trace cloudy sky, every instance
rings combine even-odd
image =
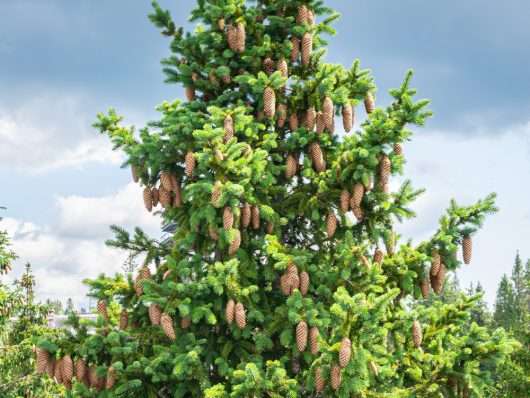
[[[118,224],[129,228],[137,224],[155,236],[160,235],[160,221],[143,211],[139,189],[131,185],[129,171],[120,169],[122,155],[113,152],[107,140],[90,127],[97,113],[114,106],[129,124],[141,125],[156,117],[155,105],[183,95],[179,87],[164,85],[158,60],[167,55],[167,42],[147,20],[150,1],[110,0],[0,0],[0,205],[6,206],[0,226],[12,233],[15,249],[22,258],[6,281],[20,273],[26,260],[32,262],[38,281],[39,298],[73,298],[78,305],[87,305],[80,279],[121,269],[123,254],[105,247],[103,241],[111,237],[107,225]],[[463,287],[480,280],[487,292],[487,299],[492,303],[499,278],[510,270],[517,249],[525,259],[530,257],[528,232],[530,225],[530,53],[525,50],[530,44],[530,7],[526,0],[481,0],[430,2],[419,0],[356,0],[327,0],[327,4],[341,12],[337,36],[330,41],[328,60],[349,65],[356,57],[375,74],[379,105],[388,104],[387,90],[397,86],[409,67],[416,71],[414,83],[422,97],[430,97],[436,115],[424,129],[417,129],[412,142],[404,146],[408,160],[406,171],[417,187],[424,187],[429,191],[416,203],[419,218],[402,226],[399,231],[418,240],[429,236],[451,197],[468,204],[492,191],[498,192],[501,212],[488,220],[484,231],[475,238],[474,262],[458,272]],[[177,23],[186,24],[187,16],[195,1],[161,0],[161,6],[170,8]]]

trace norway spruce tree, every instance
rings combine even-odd
[[[95,126],[110,137],[116,149],[124,151],[148,211],[155,211],[164,222],[176,222],[176,231],[168,245],[156,244],[137,229],[134,237],[116,227],[117,239],[112,244],[148,256],[137,273],[86,281],[98,303],[99,318],[94,335],[80,321],[72,320],[76,330],[68,339],[38,342],[37,365],[41,373],[53,359],[61,382],[76,396],[163,397],[455,397],[482,396],[488,377],[480,363],[496,360],[511,349],[511,343],[500,330],[491,335],[476,325],[462,332],[473,302],[463,298],[451,304],[411,309],[406,303],[442,290],[446,274],[461,266],[456,254],[462,246],[464,262],[471,261],[471,236],[481,227],[485,214],[495,212],[494,194],[468,207],[452,202],[431,240],[416,245],[400,236],[398,221],[415,216],[409,206],[422,192],[406,181],[395,190],[391,178],[404,172],[404,143],[411,137],[410,126],[422,126],[430,115],[428,100],[417,100],[409,71],[400,87],[389,91],[393,102],[386,108],[376,107],[373,77],[355,61],[350,69],[325,62],[325,34],[335,33],[330,24],[340,16],[316,0],[199,0],[190,18],[198,24],[193,34],[177,28],[168,13],[155,4],[151,20],[170,40],[171,54],[163,63],[168,82],[184,86],[186,99],[160,104],[161,117],[138,132],[120,124],[122,118],[113,110],[99,116]],[[360,120],[363,107],[368,117]]]

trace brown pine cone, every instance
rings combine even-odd
[[[186,97],[188,102],[191,102],[195,100],[196,98],[196,93],[194,88],[192,87],[186,87],[185,90]]]
[[[47,368],[49,359],[49,353],[45,350],[41,348],[37,347],[36,350],[36,362],[37,374],[44,374],[47,372]]]
[[[377,377],[378,375],[378,370],[376,365],[374,361],[371,361],[370,363],[370,367],[374,376]]]
[[[394,251],[395,241],[395,235],[393,231],[391,230],[388,237],[385,240],[385,246],[387,253],[389,256],[393,255]]]
[[[157,304],[151,304],[148,309],[149,317],[152,324],[152,325],[156,326],[160,325],[161,317],[162,312],[160,306]]]
[[[299,60],[300,54],[300,39],[299,41],[298,37],[292,37],[291,40],[292,45],[291,54],[291,60],[292,62],[296,62]]]
[[[222,161],[224,160],[224,156],[221,151],[217,148],[214,148],[213,152],[215,157],[218,161]]]
[[[382,156],[384,157],[381,159],[380,168],[380,180],[383,185],[387,185],[388,183],[391,172],[391,163],[390,159],[386,156]]]
[[[341,212],[345,213],[348,212],[350,204],[350,193],[348,190],[344,189],[341,193],[340,200],[340,208]]]
[[[242,207],[241,210],[241,223],[243,228],[248,228],[251,218],[251,208],[249,203],[245,202]]]
[[[257,205],[253,205],[251,208],[251,221],[253,229],[258,229],[260,224],[260,213],[259,208]]]
[[[166,280],[169,276],[171,274],[171,270],[166,270],[163,275],[163,280]]]
[[[108,390],[114,388],[116,380],[116,371],[111,367],[109,367],[106,382],[106,386],[104,387]]]
[[[349,363],[352,351],[352,346],[351,342],[349,338],[344,338],[341,343],[339,351],[339,361],[340,367],[345,368],[348,364]]]
[[[191,177],[194,171],[195,171],[196,163],[195,157],[193,153],[194,152],[188,151],[185,156],[185,173],[187,177]]]
[[[88,376],[89,382],[92,387],[96,387],[98,384],[98,378],[96,375],[96,366],[93,365],[88,368]]]
[[[327,214],[326,221],[326,229],[327,237],[330,238],[334,236],[337,226],[337,220],[336,216],[334,212],[330,212]]]
[[[160,323],[164,332],[164,334],[172,341],[173,341],[177,338],[176,337],[173,324],[173,320],[168,314],[164,313],[162,313],[160,319]]]
[[[120,330],[124,330],[127,328],[128,324],[128,314],[126,310],[125,309],[121,312],[119,320],[119,328]]]
[[[285,105],[286,104],[279,104],[277,108],[278,117],[277,120],[277,125],[279,128],[283,128],[284,127],[287,120],[287,109]]]
[[[237,43],[237,51],[241,53],[244,52],[246,43],[246,36],[245,27],[243,23],[239,22],[238,24],[237,22],[237,31],[236,35]]]
[[[445,284],[446,269],[445,265],[442,263],[439,271],[435,278],[434,283],[435,281],[434,286],[432,286],[433,290],[436,294],[440,294],[443,288],[444,282]]]
[[[172,205],[175,207],[178,207],[183,205],[182,193],[181,190],[180,186],[177,181],[176,184],[173,189],[174,196]]]
[[[441,264],[441,257],[438,251],[435,251],[432,256],[433,260],[432,261],[430,273],[433,276],[437,276],[439,272]]]
[[[227,304],[226,306],[225,313],[227,322],[229,325],[233,323],[235,318],[235,304],[234,300],[230,299]]]
[[[286,61],[283,58],[279,60],[277,64],[277,70],[281,73],[282,77],[288,77],[288,66]]]
[[[303,35],[301,46],[302,62],[302,64],[305,66],[309,65],[311,58],[312,51],[313,45],[313,37],[311,33],[307,32]]]
[[[415,348],[420,348],[422,341],[422,328],[420,323],[416,320],[414,320],[412,326],[412,336]]]
[[[266,234],[272,234],[274,229],[274,223],[269,221],[268,220],[265,224],[265,230]]]
[[[280,286],[283,293],[288,296],[291,295],[292,291],[291,286],[291,281],[289,277],[289,275],[285,274],[280,277]]]
[[[319,172],[324,172],[326,169],[326,165],[320,145],[316,142],[312,142],[310,145],[310,149],[311,157],[312,158],[315,169]]]
[[[233,227],[234,223],[234,215],[232,211],[231,207],[228,206],[224,208],[223,215],[223,227],[225,231],[229,231]]]
[[[185,330],[189,328],[191,325],[191,321],[192,321],[190,316],[184,316],[181,320],[181,328]]]
[[[153,188],[152,191],[152,203],[153,207],[156,207],[158,205],[160,196],[159,195],[159,191],[157,188]]]
[[[367,92],[364,102],[366,111],[369,115],[370,114],[374,111],[375,107],[375,105],[372,93],[371,92]]]
[[[62,358],[58,358],[60,359],[56,360],[54,373],[53,377],[57,383],[62,384],[63,380],[62,371]]]
[[[212,206],[217,207],[215,208],[219,207],[219,202],[221,195],[221,182],[218,180],[216,180],[214,184],[214,185],[211,196],[211,200]]]
[[[318,112],[316,116],[316,126],[317,134],[321,134],[323,133],[325,129],[325,125],[323,116],[322,112]]]
[[[309,336],[310,352],[312,355],[316,355],[318,353],[319,349],[319,331],[317,327],[312,327],[310,331]]]
[[[235,322],[239,329],[244,329],[246,326],[246,316],[245,309],[242,303],[238,302],[235,306]]]
[[[86,382],[88,377],[87,368],[86,364],[82,358],[78,358],[75,362],[74,366],[74,370],[75,378],[80,382]]]
[[[238,40],[236,32],[236,28],[232,25],[228,25],[227,32],[227,36],[228,42],[230,49],[234,52],[238,52],[239,49],[238,44]]]
[[[285,177],[289,179],[293,178],[296,174],[298,166],[298,163],[292,154],[288,154],[286,160],[286,164]]]
[[[426,277],[422,282],[420,288],[421,286],[421,291],[423,299],[428,299],[430,294],[430,288],[429,281]]]
[[[218,21],[218,26],[220,31],[224,31],[225,25],[225,20],[222,18],[221,17]]]
[[[61,367],[62,373],[62,377],[64,382],[71,383],[74,371],[73,362],[70,356],[71,355],[65,355],[62,359],[62,363]]]
[[[214,228],[209,230],[210,238],[215,241],[217,241],[219,237],[219,233],[217,229],[218,228]]]
[[[309,287],[310,280],[309,275],[308,273],[304,271],[305,272],[300,273],[299,278],[299,288],[300,292],[303,296],[307,295]]]
[[[403,149],[401,144],[399,143],[395,143],[393,147],[394,153],[397,156],[403,156]]]
[[[309,11],[306,5],[301,5],[298,10],[297,16],[296,19],[296,23],[297,25],[301,25],[305,23],[308,23],[309,13]]]
[[[262,62],[262,66],[264,71],[268,76],[272,75],[275,71],[274,61],[269,57],[266,57]]]
[[[217,82],[217,78],[214,72],[211,72],[209,76],[209,80],[212,85],[215,85]]]
[[[298,117],[296,113],[291,113],[290,117],[289,118],[289,127],[290,131],[294,131],[298,129],[299,127],[299,122]]]
[[[323,391],[325,387],[325,382],[323,378],[322,377],[322,369],[321,367],[317,367],[315,371],[315,387],[317,392],[319,393]]]
[[[338,390],[340,386],[341,382],[341,370],[340,366],[337,365],[333,365],[331,369],[330,378],[330,383],[333,390]]]
[[[333,128],[334,116],[334,105],[332,101],[329,97],[326,97],[323,103],[322,110],[322,115],[324,123],[325,129],[326,127],[329,131]]]
[[[316,112],[315,107],[311,107],[307,109],[306,114],[306,128],[312,131],[315,128],[316,120],[317,113]]]
[[[343,125],[345,132],[349,132],[352,130],[354,121],[354,114],[353,107],[349,104],[345,104],[342,109]]]
[[[471,237],[467,236],[463,237],[462,245],[464,264],[469,264],[471,260],[472,254],[472,241]]]
[[[109,320],[108,311],[107,313],[107,308],[106,304],[104,300],[100,299],[97,304],[97,310],[98,314],[102,316],[104,318],[105,322],[108,322]]]
[[[222,82],[227,85],[230,84],[231,80],[231,78],[230,73],[228,73],[223,76],[222,77]]]
[[[241,236],[240,231],[236,229],[235,232],[235,236],[234,240],[230,245],[228,251],[229,255],[232,256],[236,254],[240,246],[241,242]]]
[[[57,362],[55,358],[49,358],[47,362],[46,368],[46,372],[48,376],[48,377],[52,378],[54,377],[56,364]]]
[[[361,262],[364,268],[368,269],[370,268],[370,264],[367,258],[363,255],[361,255],[360,260],[361,258]]]
[[[224,134],[223,138],[225,143],[231,139],[234,135],[233,119],[232,116],[228,115],[225,117],[224,124]]]
[[[159,193],[159,200],[162,207],[166,208],[170,206],[171,206],[171,196],[170,191],[168,191],[162,186],[161,185],[158,191]]]
[[[195,72],[193,72],[191,78],[192,76],[192,81],[195,82],[197,81],[199,77],[197,73]]]
[[[352,208],[356,207],[360,207],[364,193],[364,185],[361,183],[356,183],[353,188],[353,193],[352,197],[351,206]]]
[[[264,91],[263,97],[264,109],[265,114],[270,121],[274,118],[276,106],[276,95],[272,87],[266,87]]]
[[[313,11],[309,9],[308,11],[308,15],[307,22],[310,26],[313,26],[315,22],[315,15]]]
[[[139,182],[139,169],[137,167],[133,166],[131,166],[131,172],[134,184]]]
[[[302,322],[299,322],[296,328],[296,341],[297,347],[300,352],[304,352],[307,345],[308,337],[308,327],[306,322],[304,321],[300,321]]]
[[[352,210],[354,214],[358,221],[362,221],[364,218],[364,214],[361,207],[353,207]]]
[[[383,252],[377,247],[374,253],[373,262],[373,263],[377,263],[381,265],[383,260]]]
[[[144,187],[143,195],[144,205],[148,212],[151,212],[152,210],[153,202],[152,191],[150,188],[146,187],[145,189]]]

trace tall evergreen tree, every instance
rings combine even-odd
[[[476,304],[473,308],[470,313],[470,321],[476,323],[480,326],[490,326],[492,319],[492,317],[487,304],[484,298],[485,291],[479,281],[474,289],[472,284],[468,292],[469,295],[475,295],[479,296]]]
[[[455,254],[462,245],[464,262],[471,261],[471,237],[482,225],[486,214],[496,211],[493,194],[471,206],[461,206],[452,201],[433,238],[416,246],[400,237],[397,221],[416,216],[409,206],[422,192],[406,181],[397,191],[390,191],[390,178],[405,171],[403,145],[411,135],[410,126],[422,126],[430,115],[428,100],[417,100],[409,71],[400,87],[389,91],[393,101],[385,108],[376,108],[374,78],[355,61],[351,69],[325,62],[325,34],[335,33],[330,24],[339,16],[318,0],[199,0],[190,20],[199,22],[194,33],[184,33],[155,1],[151,19],[170,40],[172,55],[163,61],[167,81],[184,85],[187,102],[178,100],[158,106],[162,118],[136,133],[133,128],[122,127],[116,111],[98,115],[97,129],[109,136],[116,149],[124,150],[135,181],[140,182],[147,212],[157,208],[164,221],[177,224],[170,247],[149,246],[143,238],[140,250],[150,258],[136,275],[101,276],[87,283],[98,304],[97,334],[88,334],[85,325],[75,321],[76,333],[65,339],[39,342],[42,356],[76,369],[60,380],[78,396],[179,397],[285,397],[482,396],[491,377],[481,366],[486,361],[497,360],[511,350],[512,342],[499,330],[492,334],[474,324],[468,332],[464,327],[475,299],[460,297],[450,304],[410,310],[404,303],[429,292],[429,282],[436,293],[442,291],[446,275],[461,265]],[[121,233],[116,246],[127,247],[133,239]],[[361,103],[369,117],[358,122]],[[111,310],[118,302],[123,310],[119,316]]]
[[[494,319],[497,325],[506,329],[507,330],[511,330],[516,326],[518,317],[516,307],[515,295],[514,290],[509,278],[504,274],[498,287],[494,309]]]

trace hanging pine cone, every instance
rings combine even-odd
[[[232,51],[237,52],[239,48],[238,45],[238,40],[235,27],[232,25],[228,25],[227,32],[227,37],[229,46]]]
[[[349,104],[345,104],[343,107],[342,111],[343,125],[345,132],[349,132],[352,130],[354,121],[354,116],[353,107]]]
[[[228,73],[222,76],[222,82],[227,85],[230,84],[231,80],[231,78],[230,73]]]
[[[463,238],[462,245],[464,264],[469,264],[471,260],[472,254],[472,240],[470,236],[466,236]]]
[[[432,256],[433,260],[432,261],[430,273],[433,276],[437,276],[439,272],[441,264],[441,257],[438,251],[435,251]]]
[[[214,148],[213,152],[215,157],[218,161],[223,161],[224,159],[224,157],[222,153],[218,148]]]
[[[88,374],[87,373],[87,368],[85,363],[83,359],[79,358],[75,361],[74,368],[74,374],[77,381],[81,382],[85,382],[87,378]]]
[[[218,228],[214,228],[209,230],[210,238],[215,241],[217,241],[219,237],[219,233],[217,229]]]
[[[291,113],[290,117],[289,118],[289,127],[290,131],[294,131],[298,129],[299,127],[299,122],[298,117],[296,113]]]
[[[327,214],[326,221],[326,229],[327,237],[330,238],[334,235],[337,227],[337,220],[336,216],[334,212],[330,212]]]
[[[315,169],[319,172],[324,172],[326,169],[326,165],[320,145],[316,142],[312,142],[310,145],[310,149],[311,157],[312,158]]]
[[[214,185],[211,196],[211,202],[212,206],[216,207],[216,208],[220,206],[219,202],[221,195],[221,182],[217,179],[214,184]]]
[[[352,346],[351,342],[349,338],[344,338],[341,343],[339,351],[339,361],[340,367],[345,368],[348,364],[350,360],[352,350]]]
[[[299,288],[300,292],[303,296],[307,295],[309,287],[310,280],[309,275],[308,273],[304,271],[305,272],[300,273],[299,278]]]
[[[319,331],[317,327],[312,327],[309,333],[309,334],[310,354],[315,355],[318,353],[319,349]]]
[[[62,373],[62,358],[61,358],[57,360],[55,364],[55,368],[54,372],[53,377],[57,383],[61,384],[63,382]]]
[[[152,324],[152,325],[156,326],[160,325],[161,317],[162,312],[160,306],[157,304],[151,304],[148,309],[149,317]]]
[[[291,287],[291,282],[289,277],[287,274],[280,276],[280,286],[283,293],[287,296],[291,295],[292,290]]]
[[[370,367],[372,372],[375,377],[379,376],[378,375],[378,370],[376,365],[374,361],[371,361],[370,363]]]
[[[183,205],[182,193],[180,187],[177,182],[177,185],[175,185],[173,190],[174,196],[172,205],[175,207],[178,207]]]
[[[169,173],[164,171],[164,172],[161,173],[160,178],[161,183],[163,188],[168,191],[172,191],[172,185],[171,176]]]
[[[230,299],[227,304],[226,306],[225,313],[227,322],[229,325],[233,323],[235,318],[235,304],[234,300]]]
[[[383,260],[383,252],[377,247],[374,253],[373,262],[373,263],[377,263],[381,265]]]
[[[236,229],[235,232],[235,236],[234,240],[230,245],[228,251],[229,255],[232,256],[236,254],[240,246],[241,242],[241,236],[240,231]]]
[[[181,320],[181,328],[185,330],[189,328],[191,325],[191,321],[192,321],[190,316],[184,316]]]
[[[152,191],[150,188],[146,187],[145,189],[144,187],[143,195],[144,205],[148,212],[151,212],[152,210],[153,200],[152,195]]]
[[[45,350],[41,348],[37,347],[36,350],[36,362],[37,374],[45,374],[47,371],[47,367],[49,359],[49,353]]]
[[[395,240],[395,235],[392,229],[386,239],[385,240],[385,247],[388,255],[391,256],[392,256],[394,252]]]
[[[277,108],[278,117],[277,120],[277,125],[279,128],[283,128],[285,125],[287,118],[287,109],[285,105],[286,104],[279,104]]]
[[[300,40],[297,38],[299,37],[292,37],[291,40],[292,45],[291,54],[291,61],[293,62],[297,62],[300,56]]]
[[[96,375],[96,367],[94,366],[90,366],[88,369],[88,376],[90,384],[92,387],[96,387],[98,383],[98,378]]]
[[[153,207],[156,207],[158,205],[160,197],[159,192],[160,191],[156,188],[153,188],[152,191],[152,203]]]
[[[363,255],[361,255],[360,259],[362,264],[365,269],[369,269],[370,268],[370,264],[367,258]]]
[[[394,154],[397,156],[403,156],[403,149],[401,144],[399,143],[395,143],[393,147]]]
[[[426,278],[424,278],[421,284],[421,291],[423,299],[428,299],[430,294],[430,290],[429,280]]]
[[[288,77],[288,66],[286,61],[283,58],[279,60],[277,64],[277,69],[280,73],[282,77]]]
[[[185,173],[187,177],[191,177],[194,171],[195,171],[196,163],[195,157],[193,152],[189,151],[188,151],[185,156]]]
[[[432,286],[433,290],[436,294],[440,294],[443,288],[443,286],[445,282],[446,268],[444,264],[443,263],[440,265],[440,269],[437,275],[435,276],[434,281],[434,285]]]
[[[276,96],[274,91],[272,87],[266,87],[263,94],[264,110],[265,114],[270,121],[274,118],[276,106]]]
[[[64,382],[71,383],[74,372],[74,368],[72,359],[71,359],[70,355],[65,355],[62,359],[62,377]]]
[[[373,187],[372,186],[372,177],[367,175],[366,182],[364,185],[366,191],[370,191]]]
[[[97,304],[97,310],[98,314],[102,316],[104,318],[105,322],[108,322],[109,320],[108,311],[107,313],[107,308],[106,304],[104,300],[100,299]]]
[[[302,64],[305,66],[309,65],[311,58],[312,51],[313,45],[313,37],[311,33],[307,32],[303,35],[301,46],[302,62]]]
[[[48,377],[53,378],[55,373],[56,359],[54,358],[49,358],[47,362],[46,371]]]
[[[352,210],[354,214],[358,221],[362,221],[364,218],[364,214],[361,207],[353,207]]]
[[[295,175],[297,171],[298,166],[298,162],[295,159],[291,154],[288,154],[286,160],[286,164],[285,177],[289,179],[293,178]]]
[[[351,203],[351,208],[360,207],[364,193],[364,185],[361,183],[355,183],[353,189],[353,193]]]
[[[173,319],[168,314],[164,313],[162,313],[160,319],[160,323],[164,332],[164,334],[172,341],[173,341],[177,338],[176,337],[173,324]]]
[[[338,390],[340,386],[341,382],[341,370],[340,366],[336,365],[333,365],[331,369],[330,378],[330,383],[333,390]]]
[[[315,15],[313,11],[309,9],[308,12],[307,23],[311,26],[313,26],[315,22]]]
[[[383,185],[389,184],[388,183],[391,172],[391,163],[390,159],[386,156],[383,156],[381,160],[380,167],[380,180]]]
[[[193,87],[186,87],[185,90],[186,97],[188,102],[191,102],[195,100],[196,99],[196,95],[195,90]]]
[[[297,347],[300,352],[304,352],[307,345],[308,337],[308,327],[306,322],[304,321],[300,321],[302,322],[299,322],[296,328],[296,341]]]
[[[218,26],[220,31],[224,31],[225,27],[225,19],[221,18],[218,21]]]
[[[259,208],[257,205],[253,205],[251,208],[251,221],[253,229],[258,229],[260,224],[260,213]]]
[[[109,367],[107,375],[106,386],[104,387],[108,390],[114,388],[116,380],[116,371],[111,367]]]
[[[223,217],[223,227],[225,231],[229,231],[233,227],[234,221],[234,215],[232,211],[231,207],[228,206],[224,208]]]
[[[274,223],[269,221],[268,220],[265,224],[265,230],[266,234],[272,234],[273,232],[274,227]]]
[[[238,302],[235,306],[235,322],[239,329],[244,329],[246,326],[246,316],[245,309],[242,303]]]
[[[163,275],[163,280],[166,280],[169,276],[171,274],[171,270],[166,270]]]
[[[317,392],[319,393],[323,391],[325,387],[325,382],[323,378],[322,377],[322,369],[321,367],[317,367],[315,371],[315,387]]]
[[[233,120],[232,116],[228,114],[225,118],[224,123],[224,134],[223,138],[225,143],[231,139],[232,139],[234,135]]]
[[[125,309],[121,312],[119,320],[119,328],[120,330],[124,330],[127,328],[128,324],[128,314],[126,310]]]
[[[306,114],[306,128],[311,131],[314,130],[316,122],[316,117],[317,115],[315,107],[311,107],[307,109]]]
[[[298,10],[298,11],[296,19],[296,23],[297,25],[301,25],[308,22],[309,15],[309,11],[306,5],[301,5]]]
[[[370,114],[374,111],[375,107],[375,105],[372,93],[371,92],[367,92],[364,102],[366,111],[369,115]]]
[[[237,25],[237,31],[236,35],[237,43],[237,51],[241,53],[244,52],[246,43],[246,36],[245,27],[243,23],[239,22]]]
[[[420,348],[422,341],[422,328],[420,322],[416,320],[414,320],[412,326],[412,336],[415,348]]]
[[[322,114],[324,125],[324,127],[330,130],[333,128],[334,110],[334,106],[332,100],[328,97],[326,97],[323,103],[322,110]]]
[[[316,126],[317,134],[321,134],[323,133],[325,129],[325,125],[323,116],[322,112],[318,112],[316,116]]]
[[[242,207],[241,210],[241,224],[243,228],[248,228],[251,218],[251,208],[249,203],[245,202]]]
[[[350,193],[348,190],[344,189],[345,190],[342,190],[340,198],[340,209],[342,213],[344,213],[348,212],[350,204]]]
[[[133,166],[131,166],[131,172],[134,184],[139,182],[139,169],[137,167]]]
[[[274,62],[270,57],[265,57],[262,62],[262,66],[264,71],[268,76],[272,75],[275,71]]]

